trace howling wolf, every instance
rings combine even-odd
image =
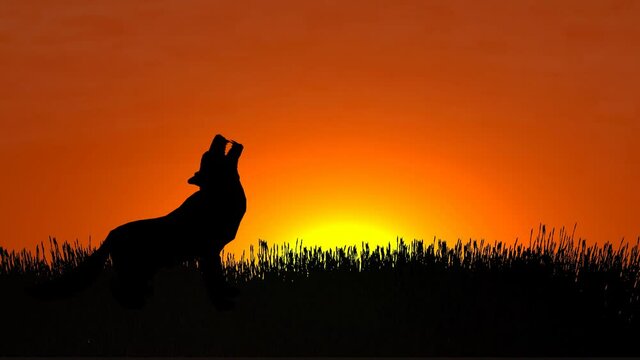
[[[222,274],[220,253],[224,246],[234,239],[246,209],[246,199],[238,171],[238,162],[243,149],[242,145],[234,141],[229,141],[219,134],[214,137],[209,150],[202,156],[200,169],[188,182],[201,188],[185,200],[183,204],[166,216],[127,223],[112,230],[98,249],[76,268],[47,283],[39,285],[32,289],[32,294],[42,297],[53,297],[71,294],[87,287],[99,274],[110,256],[114,274],[111,285],[112,294],[124,306],[130,308],[141,308],[150,292],[150,280],[159,268],[176,265],[185,260],[197,260],[210,297],[215,306],[229,307],[228,292]],[[229,151],[225,153],[228,142],[232,144]]]

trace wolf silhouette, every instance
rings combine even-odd
[[[220,253],[224,246],[234,239],[246,209],[246,197],[239,177],[238,162],[243,150],[243,145],[226,139],[218,133],[214,138],[208,151],[203,154],[200,168],[188,182],[201,188],[186,199],[177,209],[162,217],[134,221],[120,226],[112,230],[98,249],[77,267],[52,281],[32,289],[31,293],[42,298],[69,295],[87,287],[100,273],[110,256],[114,275],[111,282],[112,295],[126,308],[141,308],[151,291],[150,281],[160,268],[174,266],[186,260],[197,260],[209,295],[215,306],[225,308],[230,306],[229,289],[223,280]],[[225,154],[226,146],[231,143],[229,151]]]

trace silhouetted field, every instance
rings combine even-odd
[[[535,239],[509,246],[472,241],[455,243],[414,241],[407,245],[399,239],[394,247],[347,247],[338,249],[304,248],[301,244],[269,247],[264,241],[238,260],[230,255],[225,256],[225,276],[241,290],[234,310],[221,312],[210,304],[195,263],[161,271],[154,280],[155,292],[143,310],[124,310],[110,297],[108,268],[93,286],[74,297],[44,303],[24,295],[23,288],[38,279],[53,277],[82,260],[92,249],[52,241],[47,252],[41,244],[35,253],[0,251],[0,276],[2,316],[0,355],[73,355],[292,356],[296,355],[355,356],[423,356],[514,355],[518,356],[585,355],[640,355],[637,343],[640,333],[640,258],[638,244],[590,246],[562,230],[558,235],[540,230]]]

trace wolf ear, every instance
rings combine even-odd
[[[212,173],[218,170],[216,166],[224,159],[226,146],[228,140],[218,133],[213,140],[208,151],[203,154],[200,163],[200,169],[187,181],[190,184],[202,186],[207,178],[210,178]]]
[[[214,157],[224,156],[226,145],[228,142],[228,140],[218,133],[214,138],[211,144],[209,151]]]
[[[237,167],[239,161],[239,157],[241,156],[243,149],[243,145],[234,141],[231,141],[232,145],[228,153],[227,152],[227,157],[231,164],[233,166]]]

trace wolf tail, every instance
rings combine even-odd
[[[25,289],[28,294],[34,297],[45,300],[66,297],[70,296],[80,291],[85,289],[95,281],[102,271],[105,263],[111,251],[111,242],[108,236],[100,247],[75,268],[67,271],[53,279],[36,284]]]

